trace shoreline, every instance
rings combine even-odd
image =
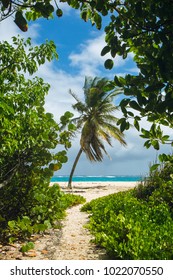
[[[136,187],[140,182],[138,181],[132,181],[128,182],[126,181],[124,182],[120,181],[114,182],[104,181],[106,182],[100,181],[101,182],[97,181],[99,182],[73,182],[72,184],[72,188],[75,189],[87,189],[104,188],[113,189],[117,189],[117,188],[121,190],[121,188],[127,188],[127,189]],[[53,184],[57,184],[63,189],[67,188],[67,186],[68,182],[60,182],[56,181],[58,182],[51,182],[50,185],[51,187]]]

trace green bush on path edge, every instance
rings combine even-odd
[[[94,242],[100,246],[105,248],[111,259],[152,260],[156,259],[164,260],[173,259],[173,182],[172,178],[173,170],[173,166],[169,164],[165,164],[160,170],[156,170],[149,178],[133,190],[121,192],[93,200],[89,203],[87,203],[80,209],[83,211],[88,211],[90,214],[90,221],[87,226],[94,236]]]
[[[9,242],[10,243],[14,242],[18,240],[28,241],[33,234],[43,232],[48,229],[53,228],[61,228],[61,221],[65,216],[65,210],[69,207],[85,202],[85,200],[82,196],[78,195],[70,194],[66,194],[62,191],[60,189],[59,185],[55,184],[51,187],[46,186],[42,187],[35,187],[30,193],[21,208],[13,219],[10,219],[10,214],[11,212],[15,213],[15,209],[12,208],[16,205],[15,197],[8,191],[8,198],[5,199],[5,188],[1,190],[1,196],[0,204],[1,208],[0,217],[0,227],[1,237],[0,241],[3,243]],[[30,249],[34,245],[26,243],[28,244],[22,250],[26,251]]]

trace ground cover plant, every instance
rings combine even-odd
[[[145,183],[146,184],[140,184],[136,189],[124,192],[117,193],[94,200],[86,204],[82,207],[82,211],[88,211],[91,215],[89,225],[87,225],[95,237],[94,242],[104,247],[112,259],[164,259],[162,260],[173,259],[173,254],[172,250],[173,246],[173,201],[172,197],[173,187],[173,182],[172,178],[173,170],[173,166],[169,163],[154,171],[150,179],[149,177]]]
[[[12,242],[19,240],[29,240],[32,234],[37,233],[43,232],[48,229],[53,228],[61,228],[61,219],[65,217],[65,210],[69,207],[73,206],[80,203],[84,203],[85,199],[81,195],[66,194],[60,190],[59,184],[55,184],[50,187],[41,185],[37,187],[32,188],[29,193],[24,199],[25,203],[19,212],[15,212],[14,209],[15,200],[17,200],[18,196],[13,196],[13,188],[11,188],[11,193],[9,189],[0,189],[0,206],[1,210],[0,221],[1,241]]]

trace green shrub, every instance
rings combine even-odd
[[[46,112],[44,107],[46,95],[48,94],[50,86],[41,79],[43,78],[35,77],[38,67],[46,62],[58,57],[55,44],[51,41],[39,46],[32,47],[30,38],[25,40],[18,37],[12,37],[12,46],[6,41],[0,42],[0,51],[1,55],[0,64],[0,111],[1,115],[0,120],[0,188],[0,239],[12,241],[16,238],[23,238],[28,237],[34,232],[38,232],[43,231],[51,226],[55,226],[55,220],[59,220],[64,214],[64,209],[70,204],[75,203],[72,198],[66,200],[67,196],[63,195],[57,186],[49,188],[49,182],[55,171],[61,168],[62,164],[67,163],[67,151],[71,146],[71,137],[76,127],[70,125],[70,121],[73,116],[71,112],[65,112],[58,124],[54,119],[53,114]],[[56,151],[58,145],[59,152]]]
[[[1,199],[1,205],[3,205],[3,208],[1,208],[0,225],[1,231],[1,240],[7,240],[10,242],[23,238],[25,239],[30,237],[33,233],[37,233],[42,232],[52,227],[56,228],[60,227],[60,221],[65,215],[65,210],[69,207],[80,203],[84,203],[86,201],[82,196],[70,194],[66,194],[62,192],[57,184],[55,184],[51,187],[47,186],[37,187],[36,186],[28,193],[27,198],[23,197],[25,204],[16,214],[12,216],[14,206],[16,202],[16,196],[14,196],[14,202],[11,196],[11,199],[10,197],[11,205],[10,211],[8,211],[9,202],[9,198],[4,198],[2,189],[1,192],[3,199]]]
[[[147,201],[149,200],[151,195],[157,190],[161,194],[160,190],[166,187],[167,183],[170,186],[171,182],[173,182],[173,164],[170,160],[170,162],[166,162],[160,165],[159,166],[156,170],[152,171],[150,171],[149,177],[143,179],[145,180],[135,188],[134,192],[134,196],[138,198],[138,199],[142,199]],[[171,191],[172,192],[170,187],[169,187],[169,191]]]
[[[173,244],[173,221],[167,204],[163,202],[155,206],[152,200],[149,204],[145,201],[141,201],[134,197],[132,191],[122,192],[92,201],[86,204],[82,207],[82,211],[89,211],[91,215],[88,227],[95,236],[95,242],[105,248],[107,252],[111,257],[113,259],[173,259],[173,254],[172,250]]]

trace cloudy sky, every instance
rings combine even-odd
[[[60,3],[60,7],[63,9],[64,15],[62,18],[56,18],[52,20],[41,19],[29,24],[29,31],[25,33],[20,32],[18,28],[14,23],[12,17],[0,23],[0,32],[1,40],[9,40],[13,36],[19,34],[23,37],[31,37],[34,44],[38,44],[43,43],[46,39],[54,41],[57,47],[57,51],[59,55],[59,60],[41,66],[37,74],[50,84],[51,88],[49,94],[46,99],[45,109],[53,113],[57,121],[64,112],[68,110],[72,111],[71,106],[74,102],[73,98],[68,93],[70,89],[82,98],[83,94],[82,90],[85,76],[97,76],[111,78],[115,75],[124,75],[128,73],[134,74],[138,71],[133,61],[133,56],[130,54],[126,60],[116,57],[114,62],[115,66],[113,70],[105,70],[103,65],[105,60],[109,56],[101,57],[100,55],[101,49],[105,46],[103,29],[99,31],[89,23],[83,22],[80,18],[79,12],[70,8],[65,3]],[[149,165],[155,161],[158,154],[164,152],[172,152],[171,148],[167,146],[162,147],[159,153],[152,148],[148,150],[143,147],[144,140],[139,137],[139,133],[132,128],[124,134],[127,143],[127,147],[122,147],[118,142],[112,141],[113,147],[106,147],[111,159],[106,157],[102,163],[96,163],[92,164],[86,159],[85,155],[82,156],[76,170],[76,175],[146,175],[148,172]],[[74,139],[72,147],[68,153],[69,159],[68,163],[56,175],[68,175],[76,155],[79,149],[79,136]],[[144,128],[150,127],[144,119],[142,122]],[[117,112],[117,117],[121,117],[121,112]],[[165,129],[166,132],[170,134],[169,130]]]

